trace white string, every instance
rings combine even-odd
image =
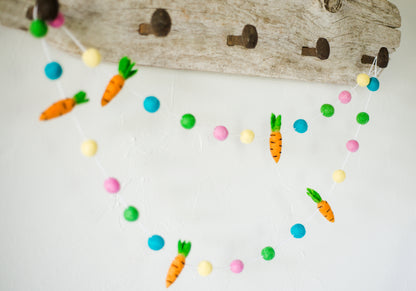
[[[57,80],[56,82],[57,88],[62,99],[67,98],[67,96],[66,96],[62,85],[60,81],[61,80]]]
[[[349,159],[351,154],[351,152],[348,152],[348,153],[342,165],[341,169],[344,170]]]
[[[35,5],[32,12],[34,14],[32,16],[34,20],[37,20],[38,11],[38,7],[39,6]]]
[[[78,47],[81,51],[81,52],[85,52],[86,50],[86,49],[76,37],[64,26],[62,26],[62,28],[64,31],[72,40]]]
[[[52,60],[50,56],[50,54],[47,46],[46,41],[43,37],[41,40],[42,47],[44,51],[44,54],[48,62],[51,62]]]

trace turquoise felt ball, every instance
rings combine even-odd
[[[157,235],[152,235],[148,240],[148,245],[151,250],[157,251],[163,248],[165,243],[163,238],[161,236]]]
[[[59,78],[62,74],[63,71],[61,66],[59,63],[55,62],[49,62],[45,67],[44,71],[46,76],[51,80],[55,80]]]
[[[300,238],[304,237],[304,236],[306,233],[305,227],[301,224],[296,224],[292,226],[290,231],[294,238],[300,239]]]
[[[154,113],[158,110],[160,106],[160,102],[157,98],[153,96],[148,96],[150,97],[146,97],[143,103],[143,105],[146,111],[150,113]]]
[[[307,131],[308,127],[308,125],[306,121],[302,119],[297,119],[299,120],[296,120],[293,126],[296,132],[301,133],[305,133]]]
[[[378,90],[380,85],[379,80],[377,78],[373,77],[370,78],[370,82],[367,86],[367,87],[370,91],[374,91],[373,92]]]

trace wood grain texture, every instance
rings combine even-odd
[[[391,54],[399,47],[401,18],[397,7],[386,0],[344,0],[340,11],[332,14],[325,9],[323,0],[208,0],[204,1],[198,0],[61,0],[61,11],[66,15],[66,25],[86,47],[94,47],[99,49],[105,61],[116,63],[122,56],[127,55],[141,65],[167,68],[217,72],[344,84],[353,84],[357,74],[368,71],[370,65],[363,65],[360,61],[363,54],[376,55],[381,47],[387,47]],[[35,2],[28,0],[0,0],[0,23],[6,26],[23,29],[27,29],[31,22],[25,18],[26,9]],[[172,20],[171,32],[165,37],[145,36],[139,35],[137,31],[140,23],[149,22],[152,14],[158,8],[163,8],[167,10]],[[226,45],[227,35],[239,35],[246,24],[254,24],[258,33],[258,44],[253,50],[238,46],[230,47]],[[302,46],[314,47],[319,37],[327,38],[331,47],[331,53],[328,60],[319,60],[318,58],[301,56]],[[46,41],[71,54],[82,54],[71,41],[62,30],[51,29]]]

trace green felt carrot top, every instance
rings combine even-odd
[[[280,131],[281,125],[281,115],[276,116],[274,113],[272,113],[271,118],[271,128],[272,132]]]
[[[130,59],[126,56],[122,58],[121,57],[119,64],[119,74],[126,80],[136,74],[138,70],[132,70],[135,65],[135,63],[132,63]]]
[[[191,242],[188,242],[179,240],[178,243],[178,254],[180,254],[184,256],[185,257],[187,257],[191,249]]]
[[[74,99],[76,104],[78,104],[85,103],[89,101],[90,100],[86,98],[86,93],[84,91],[80,91],[75,95],[74,95],[73,99]]]
[[[322,199],[319,193],[312,189],[308,188],[307,187],[307,192],[306,192],[308,196],[310,196],[314,202],[319,203],[323,200]]]

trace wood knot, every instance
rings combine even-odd
[[[326,10],[332,13],[335,13],[339,11],[342,7],[342,0],[324,0],[324,5]]]

